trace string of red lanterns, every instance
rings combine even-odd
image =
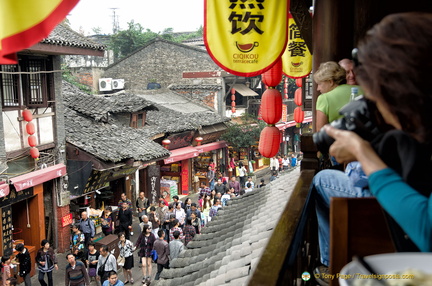
[[[294,101],[297,106],[294,110],[294,120],[297,124],[296,127],[300,127],[300,122],[301,124],[304,120],[304,111],[303,111],[301,106],[303,105],[302,99],[302,92],[303,80],[302,78],[298,78],[297,80],[296,78],[296,84],[298,87],[295,93]]]
[[[30,153],[31,157],[35,159],[39,158],[40,154],[38,148],[34,147],[37,145],[37,140],[35,136],[34,137],[35,132],[35,128],[34,123],[31,122],[33,118],[31,111],[27,109],[26,109],[22,111],[22,115],[23,119],[27,122],[26,127],[26,131],[29,135],[28,140],[28,144],[31,148],[30,149]]]
[[[269,88],[263,92],[262,98],[261,109],[262,118],[268,125],[262,131],[260,135],[259,146],[259,151],[263,156],[268,158],[273,157],[278,153],[281,139],[281,134],[279,130],[275,125],[282,117],[282,95],[275,87],[282,81],[282,60],[279,58],[277,62],[273,66],[273,67],[266,72],[262,74],[262,81]]]
[[[233,87],[231,90],[231,101],[232,99],[231,106],[231,112],[234,114],[236,111],[236,107],[235,109],[236,103],[235,101],[236,99],[235,95],[236,91]]]

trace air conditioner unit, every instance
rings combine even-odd
[[[111,91],[112,89],[112,78],[102,78],[100,79],[99,80],[99,90],[102,91]]]
[[[112,82],[112,89],[124,89],[124,79],[113,79]]]

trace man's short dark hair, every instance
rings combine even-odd
[[[246,186],[248,188],[252,187],[251,186],[251,183],[247,183]]]
[[[112,276],[113,275],[117,275],[117,272],[112,270],[112,271],[109,272],[108,277],[108,278]]]
[[[108,252],[109,252],[109,249],[107,245],[102,245],[101,248],[103,251]]]
[[[173,195],[173,201],[175,199],[179,200],[179,198],[176,194],[174,197]]]
[[[72,256],[70,255],[75,256],[71,253],[68,253],[66,256],[66,260],[68,260],[69,256]]]
[[[173,237],[176,239],[178,239],[180,235],[180,232],[176,230],[176,231],[173,232]]]
[[[150,209],[150,211],[156,211],[156,209],[153,205]]]
[[[158,232],[158,236],[161,238],[165,233],[163,229],[159,229]]]
[[[191,206],[192,207],[197,207],[197,204],[196,203],[192,203]]]
[[[24,244],[22,243],[18,243],[15,248],[16,250],[20,252],[24,250]]]

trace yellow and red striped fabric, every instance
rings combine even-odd
[[[80,0],[2,0],[0,3],[0,64],[15,64],[17,61],[16,52],[32,46],[48,36],[50,32],[54,29],[57,24],[61,22]]]

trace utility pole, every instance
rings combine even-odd
[[[112,19],[113,17],[113,29],[112,27],[113,34],[117,33],[119,30],[118,14],[117,16],[116,14],[116,10],[120,8],[110,8],[113,12]]]

